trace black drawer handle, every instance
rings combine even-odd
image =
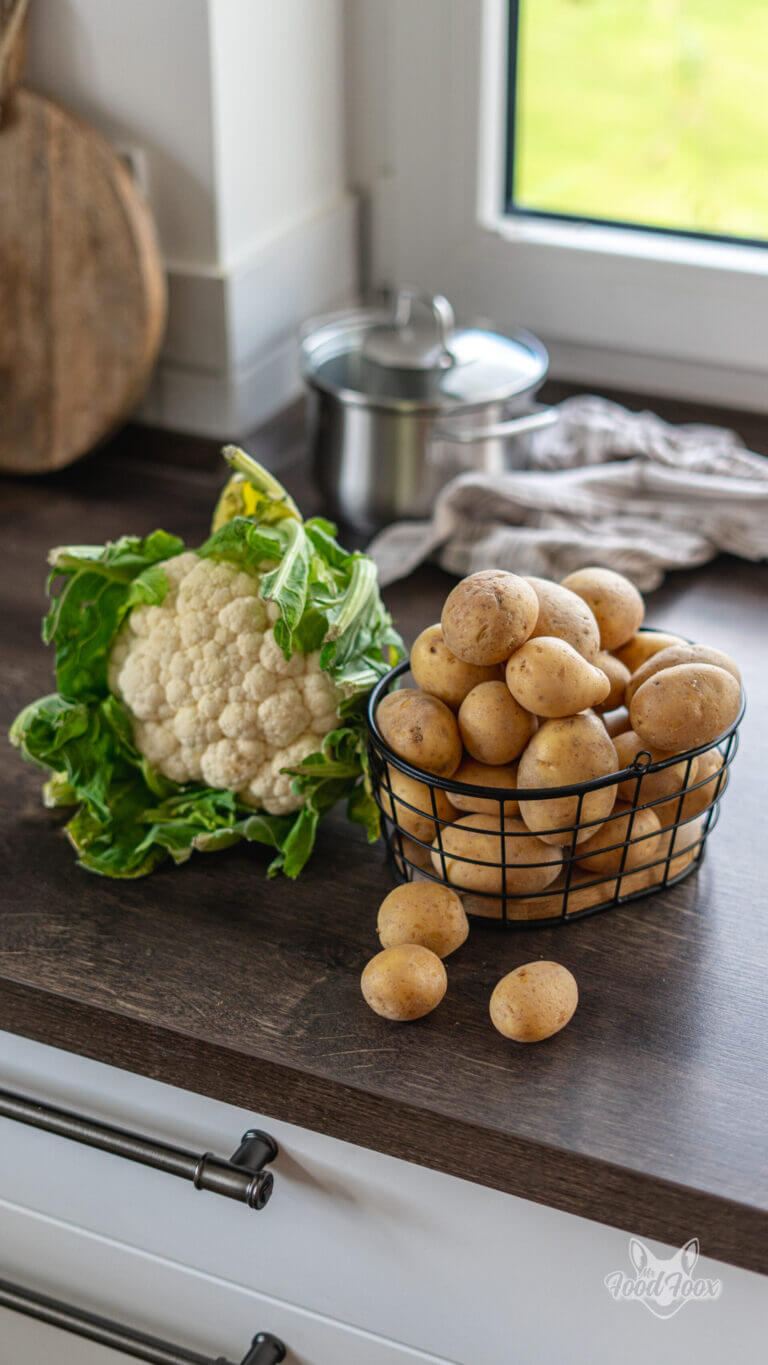
[[[117,1323],[0,1279],[0,1306],[17,1312],[154,1365],[233,1365],[223,1357],[211,1358],[173,1345],[151,1335],[131,1330]],[[240,1365],[276,1365],[285,1359],[286,1347],[278,1338],[268,1333],[258,1333]]]
[[[71,1112],[0,1089],[0,1117],[5,1117],[119,1156],[191,1181],[197,1189],[207,1190],[244,1203],[254,1209],[262,1209],[271,1197],[274,1181],[272,1172],[263,1168],[278,1155],[278,1145],[271,1136],[258,1130],[248,1130],[230,1159],[220,1158],[211,1153],[198,1154]]]

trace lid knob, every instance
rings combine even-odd
[[[362,349],[364,359],[389,368],[423,370],[443,369],[456,363],[448,345],[455,323],[453,310],[448,300],[442,295],[429,295],[411,287],[401,287],[395,295],[392,322],[372,326],[365,337]],[[432,313],[432,325],[427,328],[414,323],[414,307],[417,303]]]

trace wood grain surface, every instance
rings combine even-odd
[[[64,466],[96,445],[123,420],[142,396],[158,351],[165,320],[165,282],[150,213],[130,175],[107,143],[78,118],[45,98],[20,89],[9,106],[0,134],[0,469],[34,473]]]
[[[26,51],[28,0],[0,0],[0,124],[4,116],[5,108],[12,98],[22,76]]]
[[[77,869],[56,815],[40,808],[40,776],[7,748],[0,753],[0,846],[4,869],[0,932],[0,1027],[593,1219],[676,1244],[698,1235],[704,1254],[768,1272],[768,992],[768,920],[763,827],[768,751],[765,705],[768,568],[722,559],[698,572],[673,575],[649,603],[649,622],[717,645],[740,661],[750,702],[723,814],[700,873],[665,893],[563,928],[509,932],[478,925],[464,948],[448,961],[449,993],[435,1014],[413,1025],[390,1025],[367,1010],[359,991],[359,971],[376,949],[376,908],[390,884],[382,853],[339,817],[324,822],[316,855],[298,883],[264,880],[267,853],[242,847],[134,882],[103,881]],[[122,447],[36,485],[10,480],[0,485],[4,574],[0,579],[3,628],[1,716],[4,726],[24,702],[51,687],[50,661],[39,640],[46,549],[50,544],[103,538],[164,525],[194,542],[203,538],[220,471],[197,454],[189,469],[126,453]],[[579,980],[580,1004],[571,1026],[551,1041],[526,1048],[507,1042],[490,1027],[487,1002],[496,980],[515,965],[542,956],[564,962]],[[450,579],[429,568],[387,594],[407,637],[436,618]],[[317,508],[300,461],[286,460],[280,473],[307,512]]]

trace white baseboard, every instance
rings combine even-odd
[[[264,421],[299,396],[301,385],[297,362],[297,331],[304,319],[353,300],[358,288],[358,203],[350,194],[339,203],[251,252],[246,261],[227,271],[169,266],[169,320],[159,362],[150,388],[136,415],[139,422],[222,439],[236,437]]]

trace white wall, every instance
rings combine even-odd
[[[341,0],[212,0],[211,9],[214,132],[216,149],[219,260],[234,263],[277,235],[284,234],[311,216],[336,206],[345,193]]]
[[[64,103],[92,123],[112,141],[141,147],[145,153],[149,193],[166,261],[175,265],[215,266],[217,258],[217,207],[214,196],[215,172],[214,130],[210,115],[212,73],[210,63],[207,0],[46,0],[31,3],[27,74],[29,84]]]
[[[37,0],[31,6],[28,82],[81,114],[117,145],[139,149],[169,277],[169,321],[158,370],[141,413],[150,422],[225,438],[239,435],[294,399],[300,391],[294,336],[305,317],[346,302],[357,290],[357,208],[345,185],[343,0],[64,0]]]

